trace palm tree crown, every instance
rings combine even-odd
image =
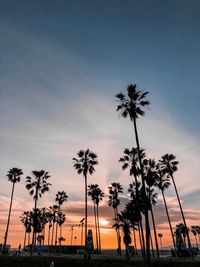
[[[120,115],[125,118],[127,118],[128,114],[131,120],[132,121],[138,118],[139,115],[142,116],[145,114],[144,108],[149,106],[150,102],[147,100],[145,100],[145,98],[148,93],[149,92],[144,92],[136,89],[136,84],[133,85],[131,84],[127,86],[128,96],[127,98],[123,93],[120,92],[120,93],[116,95],[117,98],[120,103],[117,107],[117,111],[120,111]]]
[[[13,168],[9,170],[7,175],[8,179],[8,181],[13,182],[11,183],[15,183],[20,182],[20,178],[22,178],[19,176],[23,175],[23,173],[21,169],[17,168]]]
[[[82,150],[80,150],[77,154],[79,159],[73,158],[74,163],[74,167],[77,171],[78,175],[79,174],[83,173],[84,176],[87,176],[88,172],[92,175],[95,170],[93,166],[98,164],[97,157],[97,155],[88,149],[86,151]]]
[[[167,173],[172,176],[175,171],[177,171],[177,166],[179,162],[175,160],[176,158],[176,156],[172,154],[166,154],[162,156],[161,160],[159,160],[160,166],[162,170],[166,173]]]
[[[32,173],[33,177],[27,176],[26,179],[26,187],[29,191],[30,195],[36,200],[38,200],[39,197],[42,197],[42,194],[49,191],[49,187],[52,185],[46,181],[50,178],[50,177],[49,173],[43,170],[40,171],[32,171]]]
[[[68,196],[65,191],[58,191],[58,193],[56,195],[56,199],[55,200],[58,204],[59,205],[61,206],[66,200],[67,202]]]

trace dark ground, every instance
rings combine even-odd
[[[57,257],[39,256],[0,256],[0,267],[50,267],[52,260],[54,263],[54,267],[112,267],[142,267],[147,266],[143,262],[131,259],[130,261],[121,258],[115,259],[117,258],[111,259],[100,259],[94,258],[89,261],[84,260],[81,256],[81,258]],[[196,259],[194,260],[186,260],[182,259],[177,260],[165,259],[153,260],[148,266],[153,267],[200,267],[200,261]]]

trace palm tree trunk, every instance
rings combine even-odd
[[[143,257],[144,257],[143,252],[143,246],[141,236],[141,230],[138,222],[138,229],[140,244],[141,252]]]
[[[97,217],[96,212],[95,201],[93,201],[94,203],[94,210],[95,224],[96,238],[96,246],[97,252],[99,248],[98,241],[98,237],[97,224]]]
[[[152,256],[155,257],[154,250],[152,236],[150,231],[150,239],[152,251]]]
[[[174,248],[175,247],[175,243],[174,236],[171,223],[169,215],[167,206],[165,198],[164,192],[165,191],[161,190],[164,202],[166,212],[169,224],[172,238],[173,244]]]
[[[98,228],[98,232],[99,244],[99,251],[101,254],[101,240],[100,231],[99,218],[99,207],[97,203],[97,223],[98,227],[96,228]]]
[[[197,247],[198,250],[198,243],[196,235],[195,234],[195,239]]]
[[[9,228],[10,220],[12,205],[13,200],[14,190],[15,183],[14,182],[12,188],[11,197],[9,211],[7,225],[5,233],[4,241],[3,250],[7,249],[6,248],[7,240],[8,232]]]
[[[53,222],[52,231],[51,244],[52,246],[53,244],[54,234],[54,230],[55,222]]]
[[[30,245],[30,231],[28,234],[28,245]]]
[[[118,243],[119,254],[121,257],[121,239],[120,230],[121,229],[117,228]],[[117,222],[118,213],[118,209],[116,206],[116,220]]]
[[[26,237],[27,233],[25,228],[24,242],[24,246],[23,246],[25,249],[26,241]]]
[[[87,239],[87,175],[83,176],[85,177],[85,255],[84,255],[86,259],[88,256],[88,247],[86,246],[88,246],[87,242],[88,244]]]
[[[187,226],[185,218],[182,207],[178,193],[178,192],[175,182],[173,175],[171,175],[171,176],[175,190],[179,205],[182,216],[183,221],[186,229],[186,233],[187,236],[189,249],[191,250],[191,244],[190,240],[189,233],[187,230],[188,229]]]
[[[145,244],[144,240],[143,227],[142,220],[139,221],[139,226],[141,233],[142,247],[141,246],[143,258],[145,258]]]
[[[50,243],[50,225],[48,228],[48,247]]]
[[[138,135],[136,122],[136,118],[135,117],[133,118],[134,126],[135,136],[137,148],[138,154],[139,163],[140,167],[141,173],[142,184],[144,197],[146,198],[145,182],[144,180],[143,167],[140,155],[140,148]],[[148,262],[150,259],[150,228],[149,223],[148,210],[146,206],[145,209],[145,221],[146,239],[146,258]]]
[[[133,227],[133,231],[134,243],[135,250],[136,256],[138,254],[137,251],[137,243],[136,238],[135,229]]]
[[[37,214],[36,216],[37,201],[38,190],[36,187],[36,194],[34,208],[33,224],[33,228],[32,241],[32,246],[36,244],[36,234],[35,230],[36,226],[36,218]]]
[[[154,218],[153,209],[151,205],[151,211],[150,209],[151,213],[152,220],[154,231],[154,236],[155,240],[156,248],[157,257],[159,257],[159,249],[157,237],[156,227]]]

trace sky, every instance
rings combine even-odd
[[[84,179],[74,171],[72,159],[80,149],[89,148],[97,154],[99,163],[93,176],[88,178],[88,183],[98,183],[104,192],[108,195],[107,186],[114,181],[120,182],[125,189],[121,199],[121,209],[127,198],[127,189],[131,179],[128,172],[122,172],[118,159],[122,156],[124,148],[135,146],[133,126],[129,120],[123,120],[116,111],[116,102],[115,95],[121,91],[126,93],[127,84],[136,83],[139,89],[149,92],[148,98],[151,104],[144,117],[137,120],[141,146],[146,149],[147,156],[158,160],[164,153],[172,153],[176,155],[180,165],[175,177],[188,225],[200,223],[200,182],[199,178],[200,146],[200,110],[199,106],[200,62],[200,2],[195,0],[153,1],[149,0],[131,1],[99,1],[80,0],[66,1],[0,0],[0,126],[0,158],[1,162],[0,173],[0,243],[3,239],[10,198],[11,184],[7,181],[6,172],[13,167],[21,168],[24,173],[20,183],[16,185],[8,242],[15,247],[23,238],[23,228],[19,221],[20,214],[25,210],[33,208],[33,201],[25,187],[25,177],[31,175],[31,171],[44,169],[50,173],[51,190],[39,202],[39,206],[52,205],[58,190],[65,190],[69,197],[64,209],[67,215],[65,226],[66,244],[70,238],[69,227],[80,220],[84,215]],[[107,207],[106,197],[100,205],[100,215],[102,222],[102,246],[106,248],[116,246],[116,239],[112,224],[112,209]],[[170,246],[170,235],[161,195],[155,210],[157,228],[164,233],[164,246]],[[173,226],[182,220],[172,185],[166,194]],[[92,203],[89,203],[90,209],[89,225],[93,228]]]

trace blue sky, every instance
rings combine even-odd
[[[89,147],[98,154],[100,163],[94,176],[90,181],[94,180],[105,189],[110,181],[119,180],[126,188],[129,181],[128,174],[123,173],[117,162],[124,148],[134,146],[133,129],[129,121],[121,120],[115,111],[116,107],[115,96],[119,91],[125,92],[128,83],[137,83],[138,87],[149,92],[151,106],[146,115],[138,124],[142,146],[147,149],[147,154],[158,159],[164,153],[174,153],[181,163],[177,175],[177,183],[186,209],[200,209],[199,195],[200,185],[199,178],[200,146],[200,113],[199,104],[200,92],[199,88],[200,80],[200,16],[200,1],[61,1],[28,1],[0,0],[0,32],[1,36],[0,51],[0,114],[1,136],[0,144],[1,150],[1,182],[0,195],[5,198],[9,198],[10,186],[5,176],[8,169],[15,166],[23,169],[25,176],[35,169],[43,168],[51,173],[53,186],[51,194],[45,197],[44,203],[53,201],[55,192],[66,187],[72,201],[80,200],[81,186],[77,190],[77,184],[83,185],[82,177],[78,176],[73,169],[71,160],[79,149]],[[24,199],[28,202],[33,202],[21,183],[16,191],[16,196],[19,201],[19,208]],[[169,199],[175,195],[172,187],[168,192]]]

